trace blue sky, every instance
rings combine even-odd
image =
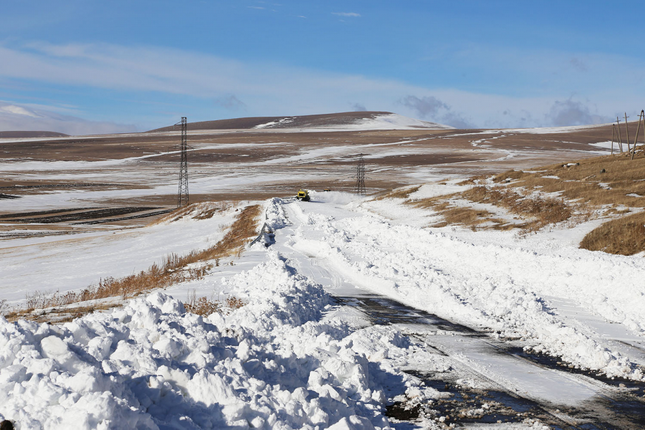
[[[645,51],[643,44],[645,9],[643,2],[559,1],[295,1],[84,1],[0,0],[0,113],[6,107],[0,130],[28,126],[26,121],[11,123],[18,115],[6,106],[20,106],[32,113],[29,126],[69,127],[80,124],[76,132],[140,131],[177,122],[182,115],[193,121],[249,116],[297,115],[356,110],[383,110],[460,127],[519,127],[573,125],[608,122],[626,111],[633,119],[645,105]],[[38,116],[52,121],[38,123]]]

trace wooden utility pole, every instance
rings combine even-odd
[[[629,132],[627,119],[628,117],[625,111],[625,116],[626,134],[627,140],[628,152],[631,152],[629,134]]]
[[[633,160],[635,155],[636,150],[636,146],[640,130],[641,124],[642,121],[644,124],[644,134],[645,132],[645,110],[641,110],[641,112],[638,119],[637,128],[636,134],[633,147],[631,159]]]
[[[621,154],[623,152],[622,139],[620,131],[620,129],[619,125],[620,121],[619,117],[617,117],[617,127],[619,139],[619,146]]]
[[[612,124],[612,133],[611,150],[611,155],[613,155],[614,143],[616,135],[616,125],[614,124]]]

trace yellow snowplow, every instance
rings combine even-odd
[[[305,201],[310,201],[310,197],[308,191],[303,189],[300,189],[297,194],[296,197],[298,200]]]

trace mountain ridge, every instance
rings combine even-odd
[[[358,129],[362,127],[368,129],[399,129],[403,128],[434,129],[452,129],[452,127],[427,121],[419,120],[402,116],[391,112],[379,111],[360,111],[358,112],[345,112],[309,115],[282,116],[250,117],[194,122],[188,122],[188,130],[247,129],[290,129],[307,128],[332,129],[336,128],[345,129]],[[163,132],[177,130],[179,126],[168,126],[148,131],[149,132]]]

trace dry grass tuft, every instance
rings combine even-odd
[[[225,211],[229,209],[234,205],[230,202],[200,202],[178,208],[172,212],[156,220],[149,225],[165,224],[175,222],[183,218],[187,217],[192,219],[201,220],[212,218],[216,213]]]
[[[461,186],[472,185],[478,185],[487,180],[490,177],[487,175],[478,175],[469,178],[457,183],[457,185]]]
[[[15,321],[19,319],[29,319],[39,323],[47,322],[50,323],[62,323],[71,321],[74,319],[96,311],[106,310],[120,305],[116,303],[105,303],[103,304],[97,304],[86,306],[76,306],[72,308],[60,307],[54,307],[35,312],[33,309],[15,309],[5,315],[5,318],[9,321]]]
[[[206,297],[200,297],[198,298],[191,298],[189,301],[184,303],[185,310],[188,312],[193,313],[198,315],[207,316],[212,314],[221,310],[221,304],[219,301],[211,300]]]
[[[246,303],[242,300],[234,296],[230,296],[225,299],[223,303],[219,300],[209,299],[206,297],[197,297],[195,290],[189,296],[188,300],[184,304],[185,310],[188,312],[203,316],[207,316],[217,312],[222,312],[226,310],[234,310],[243,307]]]
[[[70,291],[63,294],[56,292],[52,294],[45,294],[37,291],[27,295],[26,309],[21,314],[26,317],[33,310],[65,306],[76,303],[113,297],[131,298],[148,291],[159,288],[165,288],[171,285],[185,281],[203,278],[214,265],[219,265],[220,258],[240,255],[244,247],[256,234],[258,220],[261,210],[261,205],[252,205],[241,210],[235,221],[223,239],[214,246],[204,250],[192,252],[184,256],[173,254],[166,257],[161,265],[154,264],[148,269],[139,273],[121,278],[108,278],[100,280],[98,285],[91,286],[81,291]]]
[[[496,183],[509,182],[513,180],[521,179],[527,175],[527,173],[520,171],[515,170],[511,170],[495,176],[491,179]]]
[[[613,254],[626,255],[632,255],[640,252],[645,251],[645,212],[639,213],[613,220],[605,223],[588,233],[583,239],[580,244],[581,248],[593,251],[602,251]]]
[[[374,200],[395,199],[405,199],[409,198],[410,194],[414,193],[420,189],[420,186],[415,186],[411,187],[405,187],[393,190],[384,194],[378,196],[374,198]]]
[[[226,306],[231,309],[238,309],[242,307],[246,304],[243,300],[233,296],[229,296],[225,301],[226,302]]]
[[[449,225],[461,225],[469,227],[474,231],[482,227],[500,230],[505,230],[513,227],[504,221],[494,217],[494,214],[484,210],[468,208],[469,207],[450,207],[440,212],[444,219],[444,221],[433,226],[436,227],[441,227]]]
[[[523,226],[523,229],[531,231],[537,230],[547,225],[565,221],[571,217],[572,213],[572,209],[563,201],[559,199],[549,198],[534,196],[527,197],[506,188],[490,188],[482,186],[476,186],[462,193],[462,196],[474,202],[486,203],[505,208],[510,212],[523,218],[532,218],[533,220]]]

